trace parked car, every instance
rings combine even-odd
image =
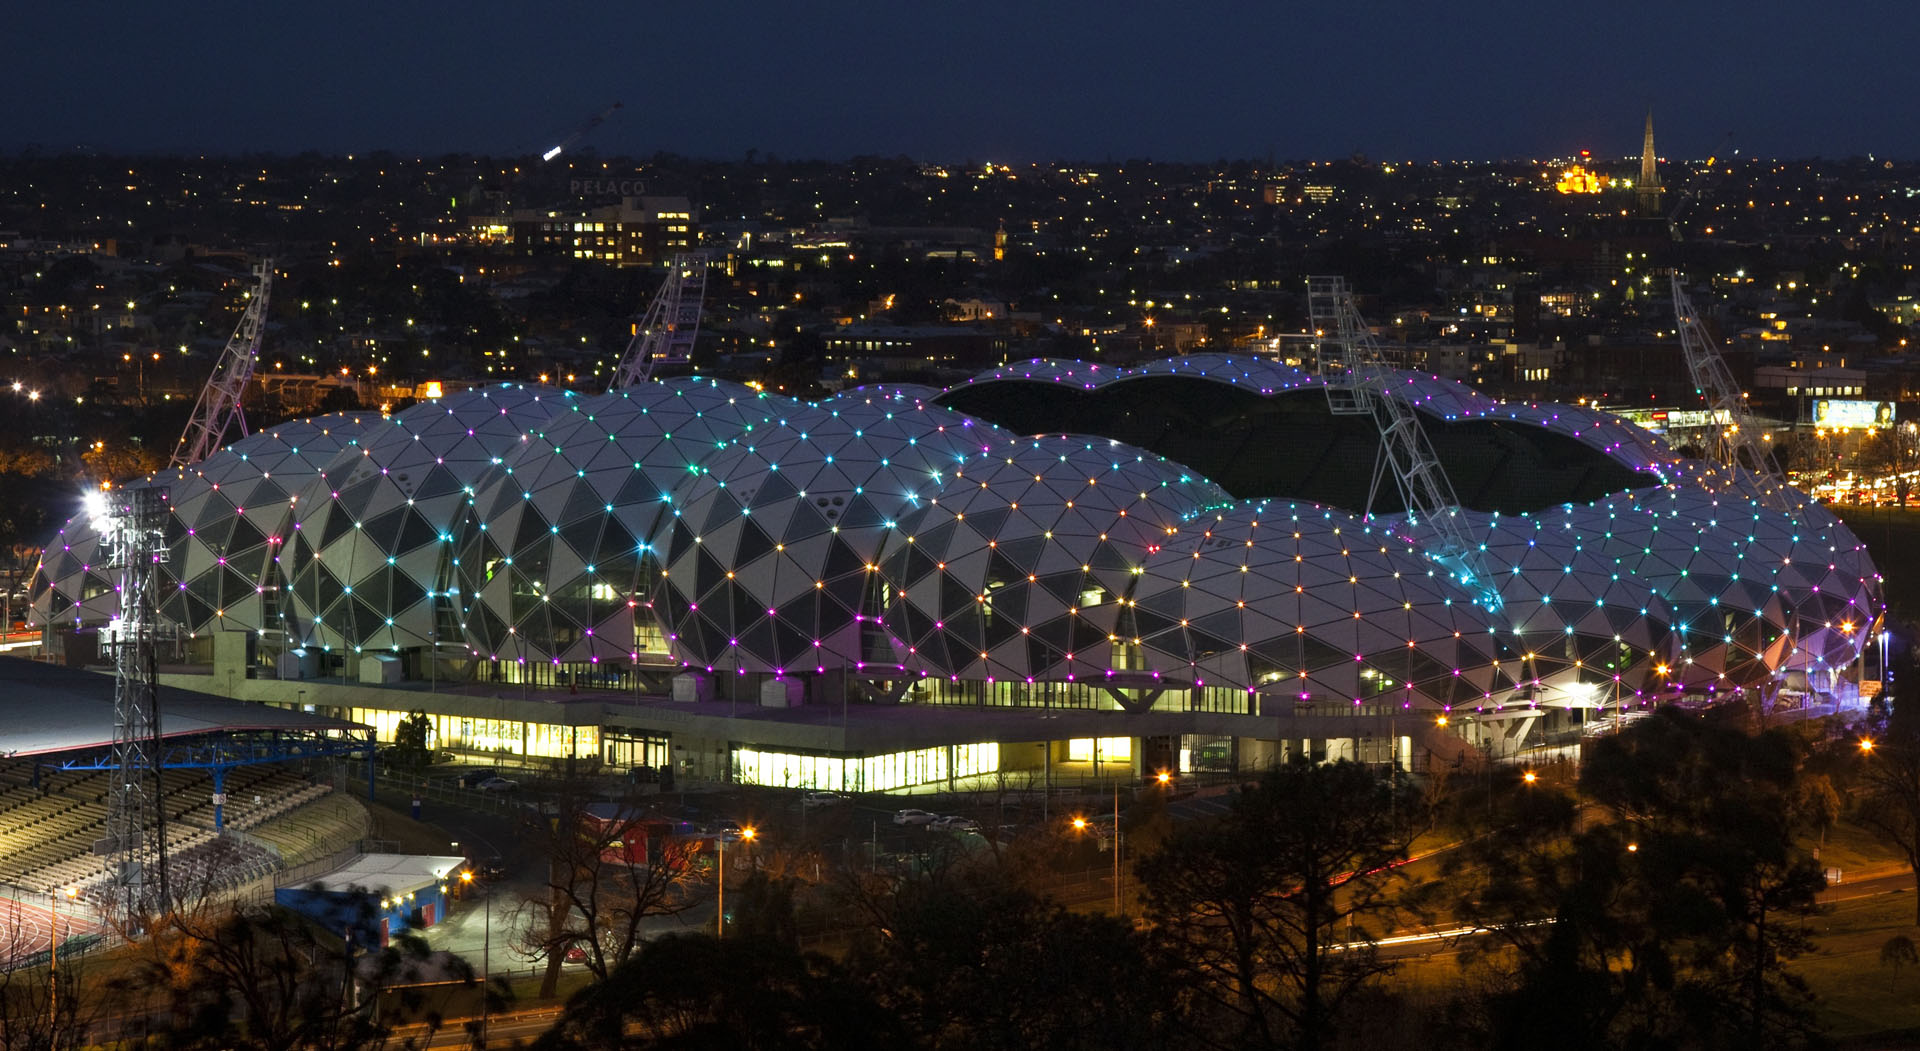
[[[939,815],[923,810],[909,808],[898,810],[893,817],[893,823],[897,825],[920,826],[929,825],[939,819]]]
[[[803,809],[810,810],[834,806],[850,802],[849,797],[837,793],[821,791],[811,791],[802,796],[801,805]]]
[[[722,819],[709,823],[708,827],[709,831],[720,836],[724,840],[728,842],[737,842],[743,838],[743,828],[737,821],[730,819]]]
[[[485,792],[500,793],[517,792],[520,786],[518,781],[496,776],[480,781],[475,787],[479,790]]]
[[[936,818],[931,824],[932,828],[945,831],[962,832],[979,832],[980,826],[977,821],[959,815],[946,815]]]

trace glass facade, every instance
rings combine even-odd
[[[596,726],[575,726],[437,714],[429,714],[434,728],[430,748],[484,752],[496,752],[523,758],[595,757],[601,754],[601,729]],[[379,742],[392,743],[396,726],[409,715],[405,710],[349,708],[346,718],[374,727]]]
[[[887,791],[994,772],[999,769],[999,744],[989,743],[943,746],[866,756],[847,757],[776,752],[741,747],[733,750],[733,778],[740,783],[777,787],[856,792]]]

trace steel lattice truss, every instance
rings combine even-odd
[[[614,374],[608,390],[617,391],[651,379],[657,366],[688,364],[691,359],[702,317],[707,265],[705,255],[697,252],[675,254],[669,262],[667,276],[640,323]]]
[[[1375,419],[1382,439],[1370,497],[1363,512],[1370,517],[1382,475],[1391,474],[1402,499],[1410,528],[1425,528],[1440,538],[1427,552],[1493,609],[1499,610],[1500,593],[1485,580],[1481,545],[1468,529],[1458,499],[1413,407],[1402,399],[1383,395],[1394,377],[1358,312],[1342,277],[1333,276],[1309,277],[1309,302],[1321,378],[1326,385],[1329,406],[1335,414],[1369,415]]]
[[[196,405],[188,425],[176,447],[171,463],[175,467],[198,463],[220,448],[228,431],[237,429],[239,436],[246,437],[247,428],[241,405],[242,397],[257,362],[273,278],[272,258],[261,261],[254,269],[256,284],[246,308]]]
[[[114,663],[116,678],[112,756],[116,772],[108,793],[108,838],[123,915],[134,916],[167,899],[164,820],[158,804],[162,794],[155,752],[160,735],[155,672],[159,567],[166,557],[163,527],[167,512],[168,490],[155,486],[135,486],[106,493],[104,523],[110,568],[117,574],[121,599],[121,615],[101,632],[101,645]]]
[[[1705,399],[1710,410],[1726,413],[1727,423],[1712,433],[1707,457],[1714,462],[1752,472],[1768,490],[1768,506],[1781,507],[1800,502],[1791,498],[1789,485],[1774,464],[1762,434],[1747,406],[1745,397],[1729,371],[1684,287],[1680,272],[1671,274],[1671,289],[1676,319],[1686,363],[1697,393]]]

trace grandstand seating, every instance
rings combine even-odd
[[[250,830],[250,838],[277,851],[285,867],[293,868],[328,857],[353,847],[367,835],[369,819],[366,809],[357,801],[340,794],[327,794],[298,805],[286,808],[272,819],[262,822]]]
[[[41,770],[37,787],[31,761],[0,764],[0,880],[31,892],[44,893],[83,886],[106,877],[108,859],[94,852],[94,844],[107,836],[109,774]],[[244,830],[258,826],[327,794],[331,790],[283,767],[238,767],[227,774],[224,819],[228,828]],[[161,808],[165,816],[168,856],[188,858],[211,853],[205,848],[215,840],[211,774],[202,770],[163,770]]]

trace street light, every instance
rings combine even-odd
[[[717,839],[718,849],[718,862],[716,936],[717,940],[723,937],[725,920],[724,903],[725,862],[724,855],[726,836],[723,832]],[[740,833],[742,840],[750,843],[757,834],[757,830],[750,826],[741,828]]]
[[[489,1006],[488,1001],[490,982],[490,937],[491,921],[490,917],[491,891],[489,886],[484,894],[483,939],[483,981],[480,1026],[477,1041],[479,1047],[485,1048],[489,1016]],[[461,871],[461,879],[464,884],[471,885],[475,879],[471,868]]]

